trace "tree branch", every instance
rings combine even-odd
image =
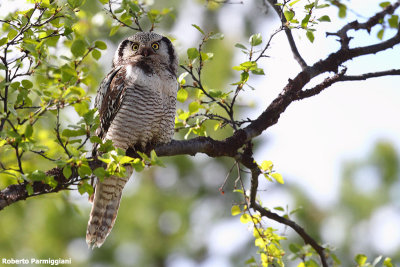
[[[303,70],[307,68],[307,64],[300,54],[298,50],[292,34],[291,29],[286,26],[287,25],[287,21],[284,15],[280,6],[276,5],[277,4],[277,0],[264,0],[267,1],[263,3],[268,2],[273,8],[275,12],[276,12],[280,19],[286,35],[293,55],[295,59],[301,67]]]

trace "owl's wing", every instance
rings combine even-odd
[[[125,89],[125,68],[119,66],[111,71],[103,80],[98,90],[95,101],[95,107],[99,110],[100,123],[100,127],[96,133],[100,138],[104,138],[113,120],[120,108],[123,101]]]

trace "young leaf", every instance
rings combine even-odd
[[[224,37],[225,36],[221,33],[215,33],[211,35],[210,34],[209,39],[217,39],[222,40]]]
[[[231,215],[233,216],[237,216],[235,215],[241,214],[241,210],[239,206],[235,205],[233,207],[232,205],[231,211]]]
[[[311,43],[313,43],[315,36],[314,38],[314,33],[311,31],[307,31],[306,34],[307,37]]]
[[[329,16],[327,15],[325,15],[323,16],[319,18],[318,17],[318,21],[323,22],[331,22],[331,20]]]
[[[191,114],[196,113],[199,109],[200,108],[200,104],[198,102],[194,101],[195,102],[191,102],[189,105],[189,113]]]
[[[191,24],[193,27],[197,29],[200,33],[204,35],[205,34],[203,30],[197,25],[195,24]]]
[[[103,50],[107,49],[107,47],[106,43],[105,43],[102,41],[96,41],[95,43],[95,47],[101,50]]]
[[[247,47],[242,44],[238,43],[237,44],[236,42],[235,47],[242,49],[247,50]]]
[[[271,175],[278,183],[283,184],[284,184],[284,181],[282,175],[278,173],[272,173]]]
[[[379,30],[377,34],[377,38],[381,40],[383,39],[384,31],[384,29],[380,29],[382,30]]]
[[[241,215],[240,220],[243,224],[245,224],[252,221],[250,216],[246,213],[245,213]]]
[[[111,36],[115,35],[118,30],[119,30],[120,26],[121,25],[118,25],[114,26],[111,28],[109,36]]]
[[[197,58],[199,56],[199,52],[198,52],[197,48],[189,48],[187,51],[187,53],[189,60],[193,60]]]
[[[65,165],[67,166],[64,166],[63,170],[63,174],[66,179],[70,179],[69,178],[72,174],[72,170],[70,165]]]
[[[379,4],[380,7],[384,8],[390,5],[391,3],[388,1],[386,1]]]
[[[24,88],[29,89],[33,87],[33,83],[30,81],[25,79],[24,81],[23,79],[21,83]]]
[[[90,176],[92,174],[92,170],[91,169],[88,165],[84,164],[82,164],[78,169],[78,173],[80,177]]]
[[[367,260],[367,256],[366,256],[363,254],[359,254],[355,256],[355,260],[358,265],[361,266],[365,264]]]
[[[101,180],[104,179],[104,178],[107,174],[106,170],[102,167],[97,167],[99,168],[96,168],[93,172],[94,175]]]
[[[301,23],[301,27],[305,29],[306,28],[307,28],[311,15],[309,14],[307,14],[303,19]]]
[[[260,33],[256,33],[258,34],[253,34],[249,39],[249,43],[253,46],[257,46],[261,44],[262,42],[262,37]]]
[[[272,161],[266,161],[268,160],[264,161],[263,161],[261,165],[261,169],[264,171],[272,171],[273,167],[273,165]]]
[[[77,57],[83,56],[86,50],[86,44],[84,40],[78,39],[73,42],[71,46],[71,51],[74,56]]]
[[[399,16],[397,15],[392,15],[388,20],[389,26],[392,28],[398,28],[399,18]]]
[[[177,99],[178,101],[183,103],[184,102],[185,102],[188,96],[188,92],[184,89],[182,88],[178,90],[177,95]]]
[[[27,183],[26,186],[26,188],[28,195],[32,195],[34,192],[32,185],[29,183]]]
[[[290,21],[294,18],[295,14],[293,11],[286,10],[285,12],[284,10],[284,15],[287,21]]]
[[[99,50],[95,49],[93,49],[92,53],[91,53],[94,59],[96,60],[100,59],[101,55],[101,52]]]

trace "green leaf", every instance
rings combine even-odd
[[[96,136],[91,136],[90,139],[91,143],[95,143],[102,144],[102,141],[100,137]]]
[[[199,56],[199,52],[198,52],[197,48],[189,48],[187,51],[187,53],[189,60],[193,60],[197,58]]]
[[[81,117],[85,115],[89,110],[89,103],[85,101],[83,102],[77,103],[73,105],[76,111]]]
[[[399,21],[399,16],[397,15],[392,15],[388,20],[389,26],[392,28],[396,28],[397,30]]]
[[[101,50],[103,50],[107,49],[107,46],[105,42],[101,41],[96,41],[95,43],[95,47]]]
[[[311,259],[307,261],[306,260],[305,265],[307,267],[319,267],[318,263],[313,260],[314,259]]]
[[[289,6],[292,6],[301,0],[296,0],[291,2],[290,1]]]
[[[323,5],[319,5],[314,8],[320,9],[321,8],[329,7],[329,4],[321,4]]]
[[[261,68],[257,68],[252,70],[251,69],[252,74],[259,75],[265,75],[264,70]]]
[[[236,42],[235,47],[242,49],[247,50],[247,47],[242,44],[238,43],[237,44]]]
[[[108,0],[99,0],[100,3],[103,4],[103,5],[108,3],[110,1]]]
[[[32,172],[33,173],[28,174],[28,178],[33,181],[43,181],[46,176],[45,172],[44,172],[40,170],[36,170]]]
[[[319,18],[318,17],[318,21],[323,22],[331,22],[331,20],[329,16],[327,15],[325,15],[323,16]]]
[[[287,21],[290,21],[294,18],[295,14],[293,11],[287,10],[285,12],[284,10],[284,15]]]
[[[84,164],[82,164],[78,169],[78,173],[81,178],[85,177],[86,176],[90,176],[92,174],[92,170],[91,169],[88,165]]]
[[[193,27],[197,29],[200,33],[204,35],[205,34],[203,30],[197,25],[195,24],[191,24]]]
[[[249,43],[253,46],[257,46],[261,44],[262,42],[262,37],[260,33],[255,34],[251,35],[249,39]]]
[[[359,254],[355,256],[355,260],[358,265],[361,266],[365,264],[367,260],[367,256],[366,256],[363,254]]]
[[[381,2],[379,5],[380,7],[385,8],[391,4],[389,1],[384,1],[386,2]]]
[[[241,75],[241,83],[246,83],[248,81],[249,77],[249,73],[247,72],[242,72]]]
[[[307,31],[306,34],[307,37],[312,44],[314,40],[315,39],[314,34],[312,31]]]
[[[279,206],[278,207],[274,207],[274,210],[281,211],[283,212],[284,210],[284,208]]]
[[[26,185],[26,190],[28,194],[28,195],[32,195],[34,192],[32,185],[29,183],[27,184]]]
[[[162,162],[156,154],[155,150],[152,150],[150,153],[151,164],[154,165],[158,166],[165,167],[164,163]]]
[[[63,170],[63,174],[66,179],[70,179],[69,178],[72,174],[72,170],[70,165],[65,165],[67,166],[64,166]]]
[[[31,137],[33,132],[33,128],[31,124],[27,124],[24,135],[25,135],[26,138],[30,138]]]
[[[188,92],[184,89],[182,88],[178,90],[177,95],[177,99],[178,101],[183,103],[184,102],[185,102],[188,96]]]
[[[380,29],[382,30],[379,30],[377,34],[377,38],[381,40],[383,39],[384,31],[384,29]]]
[[[21,83],[24,88],[29,89],[33,87],[33,83],[31,81],[27,80],[22,80]]]
[[[261,165],[261,169],[264,171],[272,171],[273,167],[273,165],[272,161],[271,161],[265,160],[267,161],[263,161]]]
[[[393,263],[392,262],[391,258],[387,257],[387,259],[386,257],[383,263],[383,266],[386,267],[394,267]]]
[[[241,214],[241,210],[239,206],[235,205],[233,207],[232,205],[231,211],[231,215],[233,216],[237,216],[235,215]]]
[[[243,224],[245,224],[252,221],[250,216],[246,213],[245,213],[241,215],[240,220]]]
[[[76,57],[80,57],[83,56],[86,50],[86,42],[80,39],[78,39],[73,42],[71,46],[71,50],[72,54]]]
[[[306,28],[307,28],[311,15],[309,14],[307,14],[303,19],[301,23],[301,27],[305,29]]]
[[[96,60],[100,59],[101,55],[101,52],[99,50],[95,49],[93,49],[91,55],[92,53],[93,58]]]
[[[301,252],[302,247],[300,245],[293,243],[292,242],[289,246],[289,249],[292,253],[297,254],[300,250]]]
[[[92,195],[94,191],[93,187],[89,184],[86,182],[84,182],[78,185],[78,191],[82,196],[85,193],[89,193],[87,194]]]
[[[103,167],[100,167],[96,168],[93,172],[93,174],[101,180],[103,180],[107,174],[107,172]]]
[[[211,35],[210,34],[209,39],[217,39],[221,40],[224,39],[224,34],[220,33],[215,33]]]
[[[1,46],[7,43],[8,39],[7,37],[4,37],[0,39],[0,46]]]
[[[120,25],[115,25],[117,26],[114,26],[111,28],[109,36],[112,36],[116,34],[120,27]]]
[[[272,173],[271,175],[278,183],[283,184],[284,184],[284,181],[282,175],[279,173]]]
[[[74,130],[68,129],[66,129],[62,131],[62,135],[66,137],[75,137],[79,136],[86,135],[86,131],[83,129]]]
[[[346,17],[347,9],[346,5],[340,4],[339,7],[339,12],[338,16],[341,18],[345,18]]]
[[[18,31],[14,30],[16,29],[11,29],[7,35],[8,39],[11,40],[18,34]]]
[[[194,101],[195,102],[191,102],[189,105],[189,113],[191,114],[196,113],[199,109],[200,108],[200,104],[198,102]]]

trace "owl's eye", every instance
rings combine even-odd
[[[155,50],[158,50],[159,48],[159,44],[156,42],[152,44],[152,48]]]
[[[137,43],[133,43],[135,44],[132,44],[132,49],[133,51],[137,51],[139,49],[139,45]]]

